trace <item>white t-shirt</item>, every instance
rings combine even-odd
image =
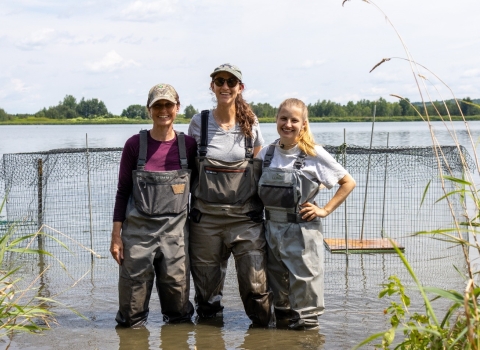
[[[315,145],[316,156],[307,155],[304,162],[304,166],[301,170],[307,178],[318,181],[329,189],[331,188],[348,173],[321,145]],[[287,150],[282,149],[277,142],[275,149],[274,155],[271,162],[270,167],[281,168],[293,168],[298,155],[301,153],[300,149],[296,146],[291,149]],[[258,153],[257,158],[264,159],[269,146],[266,146]]]
[[[245,159],[245,137],[237,123],[231,130],[224,130],[218,125],[210,111],[208,120],[207,157],[218,160],[231,162]],[[193,116],[188,129],[188,135],[193,137],[196,139],[198,146],[200,146],[201,122],[201,113],[200,113]],[[253,136],[252,141],[253,147],[261,146],[264,142],[258,123],[252,126],[252,132]]]

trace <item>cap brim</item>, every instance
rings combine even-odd
[[[176,100],[165,96],[161,96],[156,98],[151,102],[150,103],[148,107],[150,108],[154,103],[160,100],[166,100],[171,102],[175,104],[177,104],[177,101]]]
[[[217,70],[210,74],[210,78],[211,76],[212,78],[216,75],[221,72],[226,72],[231,74],[241,81],[242,81],[242,77],[238,75],[239,73],[237,72],[226,68],[226,69]]]

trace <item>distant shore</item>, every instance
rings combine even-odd
[[[29,117],[24,118],[15,118],[11,120],[0,121],[0,126],[3,125],[79,125],[102,124],[151,124],[150,120],[138,119],[131,119],[124,117],[117,117],[86,119],[88,118],[62,119],[56,119]],[[312,117],[308,120],[313,123],[329,123],[352,122],[372,122],[372,116],[365,117]],[[420,117],[406,116],[397,116],[393,117],[376,117],[375,122],[402,122],[423,121]],[[275,123],[275,117],[258,118],[260,123]],[[189,124],[190,120],[182,117],[178,116],[174,124]],[[480,120],[480,115],[464,117],[466,121],[475,121]],[[452,121],[463,121],[462,117],[458,116],[452,116]],[[431,121],[441,121],[442,119],[436,115],[430,118]]]

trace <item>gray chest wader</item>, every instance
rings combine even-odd
[[[317,316],[323,313],[324,307],[324,294],[323,240],[321,223],[318,217],[311,221],[304,221],[299,213],[300,205],[306,202],[312,203],[319,189],[319,183],[308,179],[303,173],[301,169],[304,165],[305,153],[301,152],[294,164],[294,169],[270,168],[275,149],[276,142],[270,145],[265,156],[263,172],[260,180],[258,193],[265,206],[266,218],[266,237],[268,245],[268,268],[267,272],[269,284],[275,294],[274,301],[275,310],[279,319],[283,318],[290,319],[290,328],[313,327],[318,325]]]
[[[124,259],[120,267],[119,290],[119,310],[115,319],[120,325],[128,327],[145,323],[149,310],[148,306],[155,276],[164,321],[169,322],[189,321],[193,313],[193,307],[189,300],[188,228],[187,223],[191,170],[187,169],[185,138],[183,133],[176,133],[182,170],[153,172],[144,170],[147,151],[147,131],[143,129],[140,133],[140,148],[137,169],[133,171],[133,189],[127,207],[126,218],[122,226],[122,240],[124,247]]]
[[[198,171],[198,181],[195,182],[193,194],[194,199],[192,207],[201,213],[206,213],[216,215],[227,215],[231,214],[246,215],[250,216],[262,211],[263,207],[257,195],[257,185],[261,172],[262,160],[253,158],[253,149],[252,140],[249,136],[245,138],[245,159],[233,162],[229,162],[217,160],[207,157],[208,123],[209,111],[202,111],[201,118],[201,138],[199,150],[199,155],[196,159],[196,163]]]
[[[245,159],[235,162],[228,162],[212,159],[207,156],[208,124],[209,111],[202,111],[199,155],[197,163],[199,177],[193,192],[194,198],[190,215],[190,247],[192,275],[195,286],[195,298],[197,314],[202,318],[213,317],[224,308],[221,303],[228,259],[231,253],[234,254],[240,295],[247,315],[255,324],[268,325],[271,315],[271,302],[274,295],[267,290],[266,271],[265,242],[263,224],[263,206],[257,195],[257,185],[261,171],[261,160],[253,158],[252,138],[245,137]]]

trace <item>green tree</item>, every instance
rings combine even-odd
[[[411,107],[410,104],[410,100],[407,98],[403,99],[402,98],[399,102],[399,104],[401,108],[401,116],[406,116],[411,115],[410,112]]]
[[[376,116],[380,117],[381,116],[390,116],[391,114],[391,109],[388,102],[383,98],[380,97],[376,102]]]
[[[254,113],[258,118],[269,117],[275,117],[277,112],[277,108],[272,106],[268,103],[259,103],[255,104],[253,101],[250,105]]]
[[[4,109],[0,108],[0,121],[4,121],[12,119],[11,116],[10,116],[6,113]]]
[[[472,107],[472,101],[470,97],[467,97],[462,99],[460,104],[461,110],[464,116],[473,115],[475,114],[474,107],[473,105]]]
[[[126,117],[132,119],[136,118],[143,119],[148,119],[148,112],[146,107],[138,104],[134,104],[129,106],[125,109],[122,111],[121,116]]]
[[[81,116],[87,118],[91,118],[95,116],[100,116],[107,115],[108,111],[103,101],[101,101],[96,98],[91,99],[86,101],[83,97],[76,107],[76,112]]]
[[[70,109],[75,110],[77,106],[77,102],[75,97],[71,95],[66,95],[64,98],[63,103],[59,103],[62,105],[69,108]]]
[[[198,109],[197,111],[190,103],[184,110],[184,114],[186,119],[191,119],[194,115],[198,113]]]

